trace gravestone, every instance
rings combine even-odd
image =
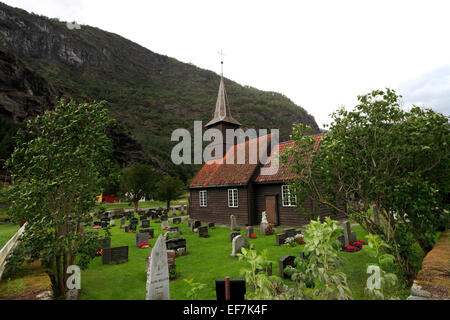
[[[284,274],[284,270],[287,266],[291,266],[295,267],[294,262],[296,257],[295,256],[287,255],[280,258],[279,263],[279,267],[280,277],[283,279],[289,278]]]
[[[163,239],[160,234],[150,255],[149,266],[147,274],[146,291],[146,300],[170,300],[169,283],[169,271],[168,266],[167,251],[166,246]]]
[[[169,224],[168,226],[168,222],[167,220],[165,221],[161,221],[161,228],[162,230],[166,230],[167,227],[168,229]]]
[[[134,224],[129,224],[131,225],[125,226],[125,232],[136,232],[136,225]]]
[[[105,228],[108,227],[109,223],[108,221],[101,221],[101,228]]]
[[[99,238],[101,239],[97,239],[97,245],[96,252],[98,252],[98,251],[106,248],[110,248],[111,246],[111,238]]]
[[[347,246],[353,243],[351,237],[351,232],[350,223],[347,221],[346,220],[343,224],[344,238],[344,245]]]
[[[247,226],[246,229],[246,238],[252,238],[252,236],[251,236],[253,233],[253,227],[249,226]]]
[[[296,234],[296,232],[294,228],[291,228],[283,230],[283,233],[286,234],[287,237],[294,237]]]
[[[150,228],[146,228],[148,229],[140,229],[139,232],[142,233],[148,233],[151,237],[152,239],[154,236],[154,229]]]
[[[184,206],[181,206],[180,210],[180,214],[181,216],[185,214]]]
[[[198,232],[198,237],[206,238],[209,237],[208,231],[208,227],[206,226],[202,226],[204,227],[199,227],[197,232]]]
[[[177,226],[169,226],[168,229],[168,231],[178,232],[181,233],[180,228]]]
[[[124,217],[123,216],[120,220],[120,228],[124,228],[126,223],[126,218]]]
[[[176,216],[176,208],[174,207],[171,208],[172,214],[172,216]]]
[[[231,256],[234,257],[239,253],[241,252],[241,248],[243,247],[248,248],[248,244],[247,239],[240,235],[239,235],[235,237],[232,242],[232,251]]]
[[[95,226],[101,226],[101,222],[99,221],[94,221],[93,224]]]
[[[179,238],[177,239],[171,239],[166,241],[166,246],[167,250],[177,250],[180,248],[184,248],[186,252],[186,239],[183,239]]]
[[[281,234],[277,234],[276,237],[276,245],[279,246],[285,243],[285,240],[289,237],[285,234],[283,233]]]
[[[141,231],[135,234],[135,246],[138,247],[141,243],[146,242],[148,243],[149,239],[148,236],[149,238],[150,233],[142,232]]]
[[[201,221],[197,220],[194,220],[191,225],[191,230],[192,232],[196,232],[196,228],[197,230],[201,225]]]
[[[176,257],[176,251],[172,250],[167,250],[167,256],[168,266],[169,272],[176,269],[175,261]]]
[[[231,222],[230,220],[230,230],[233,231],[238,231],[241,229],[237,228],[237,226],[236,219],[234,215],[231,215],[230,218]]]
[[[265,223],[261,222],[260,227],[260,234],[265,235],[266,228],[268,227],[268,223]]]
[[[142,220],[141,222],[141,226],[142,228],[146,228],[150,227],[150,221],[148,220]]]
[[[240,235],[240,232],[231,232],[230,235],[230,242],[232,242],[234,238]]]
[[[111,220],[109,223],[110,226],[112,227],[116,225],[114,220]]]
[[[245,300],[246,288],[246,284],[245,279],[230,279],[230,300],[228,301],[243,301]],[[217,301],[226,301],[225,298],[225,280],[215,280],[216,286],[216,297]]]
[[[140,221],[136,218],[131,218],[130,220],[130,224],[136,225],[137,226],[139,222]]]
[[[164,221],[168,221],[168,217],[167,213],[163,213],[165,214],[161,215],[161,219],[159,220]]]
[[[180,219],[182,218],[173,218],[172,223],[175,224],[180,224],[182,220]]]
[[[102,264],[119,263],[128,261],[128,246],[121,246],[123,247],[119,247],[107,248],[103,249],[102,260]]]
[[[212,222],[208,224],[208,228],[212,228],[210,229],[215,228],[215,223]]]

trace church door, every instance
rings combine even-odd
[[[268,222],[274,225],[278,225],[279,224],[279,220],[277,200],[277,196],[275,195],[266,195],[265,198],[266,215]]]

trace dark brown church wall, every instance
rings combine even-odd
[[[248,204],[249,199],[247,187],[222,187],[218,188],[190,189],[190,218],[199,220],[205,222],[212,222],[229,225],[230,223],[230,215],[235,215],[237,224],[243,226],[248,224],[248,213],[249,209]],[[238,208],[232,208],[228,207],[228,189],[238,189]],[[199,194],[201,190],[207,190],[207,207],[200,207]]]
[[[262,217],[262,213],[265,209],[265,195],[277,195],[279,221],[280,225],[293,226],[298,226],[308,224],[307,214],[312,212],[312,203],[308,200],[305,206],[307,213],[303,213],[299,209],[292,207],[282,207],[282,201],[281,186],[284,184],[255,184],[254,186],[255,196],[256,224],[260,223]],[[336,221],[345,217],[342,215],[336,215],[327,207],[320,207],[318,210],[321,217],[329,216]]]

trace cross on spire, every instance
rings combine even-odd
[[[225,55],[223,52],[222,48],[218,53],[219,55],[220,53],[221,59],[221,75],[223,78],[223,58]]]

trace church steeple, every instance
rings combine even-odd
[[[221,78],[216,106],[213,119],[205,125],[207,128],[215,124],[222,122],[233,124],[237,126],[242,126],[239,122],[231,116],[231,113],[227,97],[224,83],[222,75]]]

